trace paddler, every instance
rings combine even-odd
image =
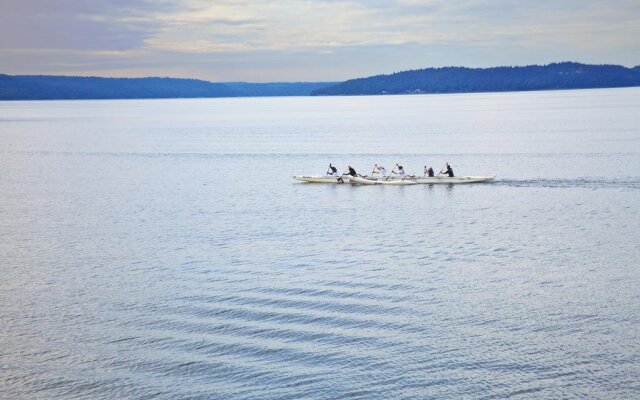
[[[329,166],[329,168],[327,172],[327,175],[334,176],[338,176],[338,172],[337,168],[330,163]]]
[[[434,171],[432,167],[430,167],[424,166],[424,176],[434,177]]]
[[[380,177],[384,177],[386,173],[386,169],[381,165],[375,164],[373,170],[372,174],[379,174]]]
[[[451,167],[447,161],[446,165],[446,169],[445,173],[448,174],[449,177],[454,177],[454,173]]]

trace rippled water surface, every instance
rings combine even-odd
[[[344,399],[577,398],[624,399],[640,398],[640,88],[526,93],[331,98],[287,98],[115,101],[0,102],[0,398],[15,399],[179,399]],[[290,175],[324,173],[329,162],[367,174],[375,163],[402,163],[409,172],[420,172],[426,163],[438,170],[448,160],[458,175],[497,175],[496,183],[461,186],[355,186],[294,183]]]

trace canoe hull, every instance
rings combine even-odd
[[[293,178],[300,181],[310,183],[327,183],[334,184],[351,183],[367,185],[383,184],[386,185],[400,185],[423,184],[463,184],[489,182],[494,180],[496,176],[468,176],[450,177],[446,176],[406,178],[402,179],[395,177],[368,177],[364,178],[360,177],[351,177],[348,175],[342,176],[342,181],[333,176],[307,175],[295,175]]]
[[[387,180],[377,179],[379,180],[360,178],[362,177],[350,177],[351,183],[367,185],[414,185],[418,183],[414,180],[399,180],[401,179],[393,180]]]
[[[424,184],[461,184],[476,183],[489,182],[494,180],[496,176],[465,176],[455,177],[442,176],[438,177],[416,177],[415,179],[417,183]]]
[[[421,184],[462,184],[475,183],[490,182],[494,180],[496,176],[461,176],[457,177],[441,176],[434,177],[408,177],[404,178],[404,181],[412,181]],[[387,181],[398,181],[402,179],[396,177],[383,178],[377,177],[366,177],[370,180],[376,180],[378,181],[387,179]]]

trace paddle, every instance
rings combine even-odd
[[[373,177],[373,176],[376,172],[377,163],[372,170],[372,179]],[[366,176],[365,177],[366,179]]]
[[[347,175],[346,171],[345,173],[344,171],[343,174],[338,177],[337,180],[338,182],[343,183],[344,183],[343,176]]]
[[[391,179],[392,174],[397,174],[397,171],[396,173],[395,168],[399,166],[397,163],[390,173],[385,179],[385,181],[389,180],[390,177]]]
[[[443,167],[440,171],[437,176],[438,177],[442,174],[445,167],[446,167],[446,163],[444,167],[443,165]]]

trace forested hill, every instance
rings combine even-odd
[[[247,83],[243,82],[223,83],[216,83],[192,79],[156,78],[111,78],[32,75],[14,76],[0,74],[0,100],[43,100],[66,99],[107,99],[186,98],[235,97],[258,96],[293,96],[308,95],[314,90],[327,86],[335,84],[335,82],[318,83],[313,82],[289,83]]]
[[[517,67],[474,68],[456,67],[430,68],[350,80],[314,91],[311,95],[365,95],[388,94],[443,93],[514,91],[621,87],[640,86],[640,66],[630,68],[614,65],[590,65],[568,62],[540,66],[536,65]]]
[[[640,86],[640,66],[630,68],[614,65],[589,65],[569,62],[538,66],[478,68],[452,67],[422,69],[350,80],[341,83],[329,82],[302,82],[256,83],[239,82],[217,83],[193,79],[159,78],[110,78],[31,75],[13,76],[0,74],[0,100],[102,99],[187,98],[269,96],[346,95],[483,92],[620,87]]]

